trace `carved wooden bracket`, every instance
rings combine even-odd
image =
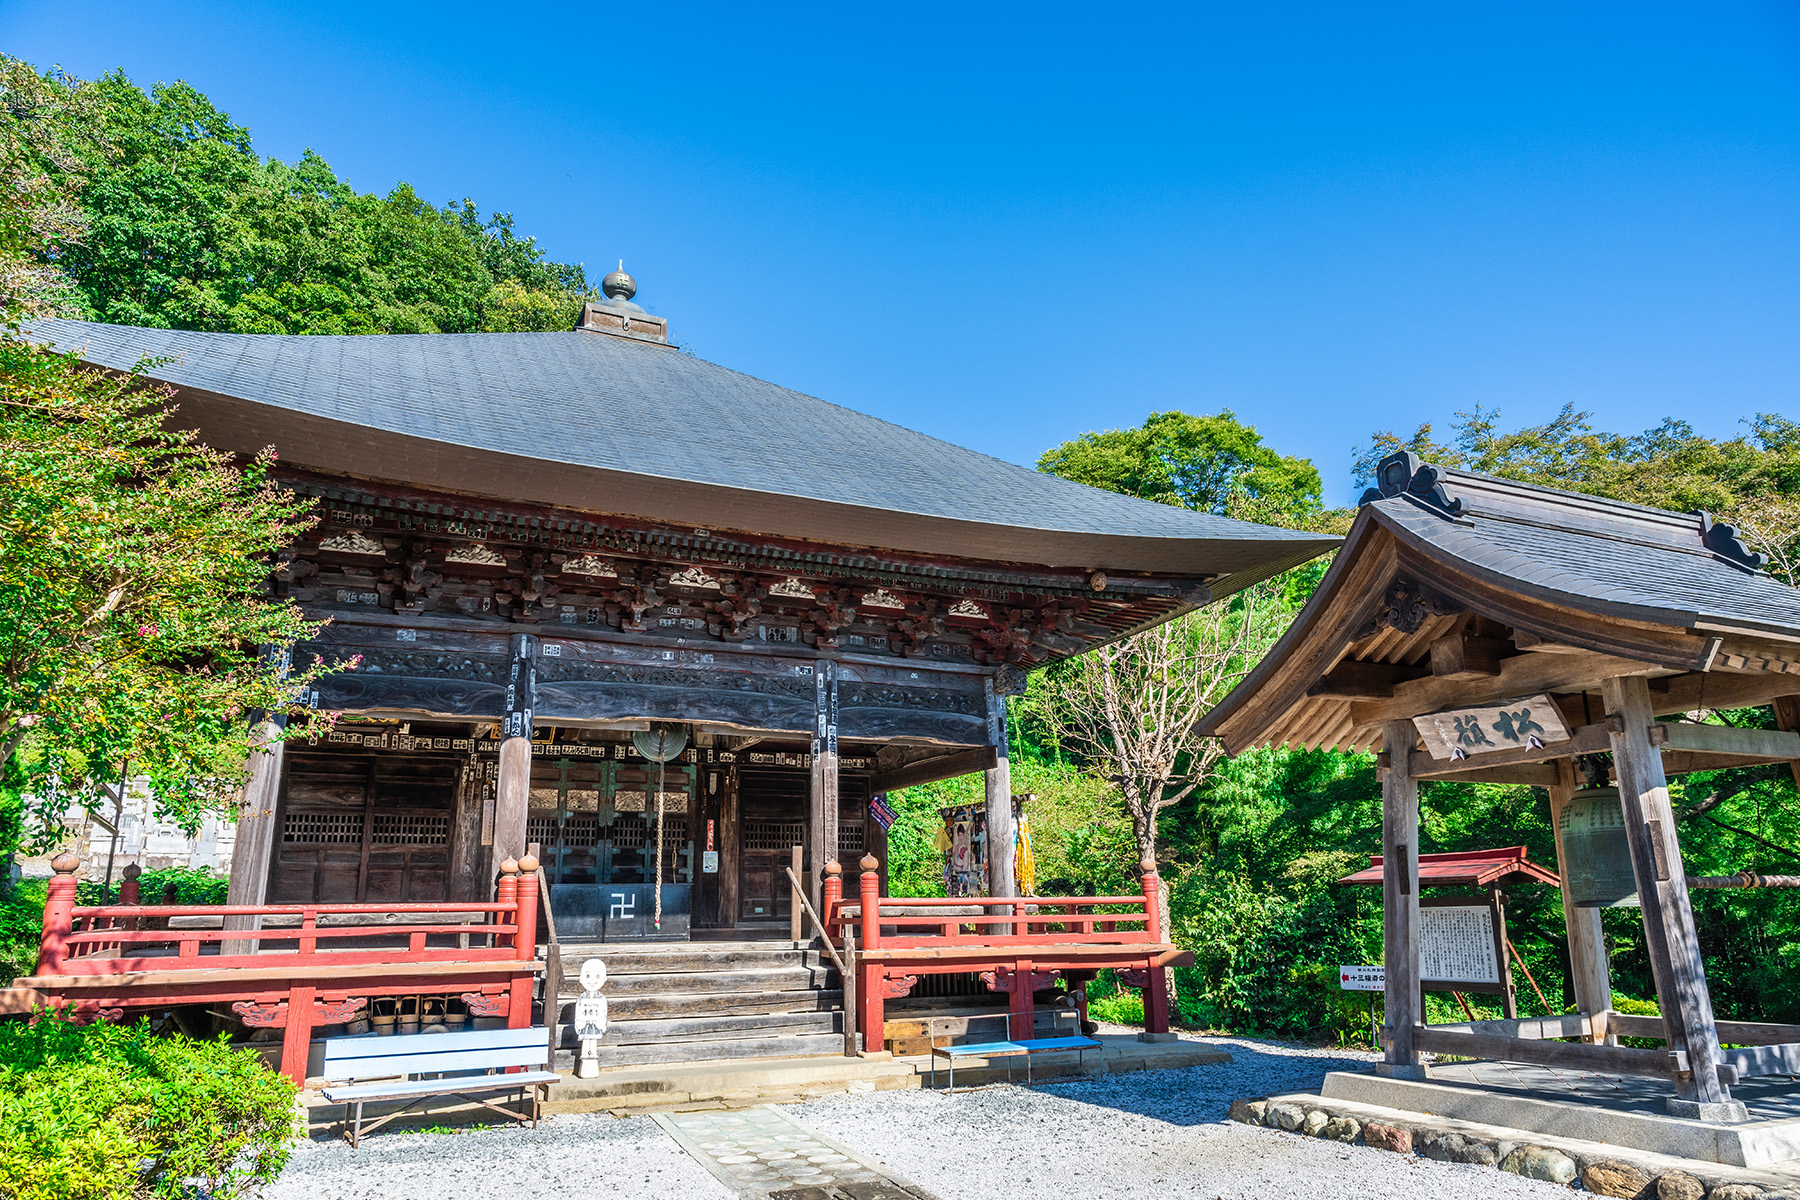
[[[1148,979],[1148,973],[1146,969],[1140,968],[1121,968],[1115,971],[1115,976],[1121,985],[1138,988],[1147,987]]]
[[[100,1007],[96,1001],[71,1001],[60,1006],[60,1012],[64,1019],[73,1024],[86,1025],[101,1021],[116,1022],[123,1016],[123,1007]],[[38,1018],[33,1016],[30,1023],[35,1024]]]
[[[349,1021],[369,1004],[367,998],[348,997],[336,1003],[321,1003],[315,1006],[314,1024],[319,1025],[341,1024]]]
[[[471,1016],[489,1017],[505,1015],[509,1012],[510,997],[504,993],[488,995],[477,992],[471,992],[460,995]]]
[[[896,999],[908,996],[918,981],[917,974],[900,976],[884,977],[879,981],[879,991],[884,999]]]
[[[981,972],[981,980],[992,992],[1012,992],[1020,981],[1018,971],[1005,969]],[[1030,971],[1029,986],[1032,992],[1049,988],[1060,976],[1060,971]]]
[[[240,1016],[246,1026],[264,1028],[280,1028],[286,1026],[288,1005],[285,1001],[264,1006],[254,1001],[237,1001],[232,1004],[232,1010]]]

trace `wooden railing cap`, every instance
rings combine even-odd
[[[864,873],[872,873],[877,871],[879,864],[877,859],[871,854],[865,854],[860,861],[861,868]]]
[[[81,860],[74,851],[64,851],[53,858],[50,864],[54,872],[59,875],[73,875],[79,868]]]

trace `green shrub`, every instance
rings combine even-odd
[[[1091,1019],[1121,1025],[1143,1025],[1145,1021],[1145,1009],[1141,994],[1134,991],[1104,994],[1089,999],[1089,1014]]]
[[[76,1025],[48,1012],[31,1023],[17,1020],[0,1024],[0,1195],[12,1200],[131,1200],[138,1197],[183,1198],[200,1193],[222,1200],[242,1194],[246,1187],[273,1180],[284,1166],[296,1125],[293,1083],[268,1069],[254,1052],[234,1050],[223,1041],[203,1042],[152,1033],[146,1021],[133,1026]]]

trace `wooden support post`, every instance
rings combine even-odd
[[[1009,761],[1005,694],[997,694],[991,674],[984,679],[989,721],[989,736],[996,753],[995,765],[985,771],[987,851],[990,896],[1011,898],[1017,895],[1016,872],[1016,834]],[[989,927],[999,935],[1009,935],[1013,930],[1008,924]]]
[[[492,861],[517,860],[526,853],[531,763],[531,742],[536,685],[535,676],[536,637],[520,633],[512,638],[512,660],[507,692],[507,712],[502,725],[493,838]]]
[[[1152,961],[1146,964],[1143,994],[1147,1035],[1165,1034],[1169,1032],[1172,967],[1160,966]],[[1145,931],[1153,941],[1160,941],[1163,921],[1163,888],[1154,861],[1147,858],[1140,863],[1140,876],[1145,902]]]
[[[1701,1119],[1744,1119],[1742,1103],[1734,1103],[1718,1071],[1721,1053],[1660,754],[1649,738],[1654,714],[1647,682],[1642,676],[1615,676],[1602,683],[1624,816],[1649,953],[1670,1051],[1685,1050],[1689,1071],[1676,1079],[1678,1099],[1671,1102],[1671,1112]]]
[[[1035,1018],[1034,963],[1028,958],[1016,960],[1009,982],[1009,1037],[1013,1039],[1031,1039],[1034,1033]]]
[[[1506,1019],[1518,1019],[1516,984],[1512,971],[1512,960],[1507,953],[1510,944],[1505,922],[1504,896],[1497,884],[1489,888],[1491,917],[1496,937],[1496,954],[1501,976],[1503,1014]]]
[[[728,928],[736,926],[741,916],[740,899],[740,854],[741,848],[740,801],[736,768],[719,768],[722,772],[718,833],[719,871],[718,877],[719,917],[720,926]]]
[[[1771,703],[1777,728],[1786,731],[1800,731],[1800,696],[1791,695],[1776,697]],[[1800,759],[1793,759],[1789,764],[1797,786],[1800,786]]]
[[[832,926],[838,915],[837,910],[842,900],[842,869],[840,863],[834,860],[826,863],[822,895],[823,902],[818,914],[826,927],[820,932],[829,940],[832,936]]]
[[[518,888],[518,862],[511,858],[507,858],[500,863],[499,870],[500,874],[495,887],[494,902],[515,911],[502,911],[495,915],[497,924],[512,924],[515,918]],[[496,945],[503,946],[515,945],[513,941],[498,941]],[[506,938],[506,934],[501,934],[497,937]]]
[[[1383,724],[1384,746],[1389,764],[1383,782],[1383,875],[1385,983],[1384,996],[1388,1042],[1379,1074],[1420,1080],[1426,1077],[1413,1042],[1414,1027],[1422,1021],[1419,965],[1417,872],[1418,858],[1418,785],[1409,768],[1417,732],[1410,720],[1396,720]]]
[[[314,1012],[315,986],[296,984],[289,988],[288,1003],[283,1036],[281,1063],[281,1073],[289,1078],[298,1087],[304,1087],[306,1078]]]
[[[247,764],[249,775],[238,811],[227,892],[228,905],[261,905],[267,902],[268,883],[276,848],[276,818],[285,747],[285,743],[276,739],[281,731],[281,724],[273,720],[264,723],[261,739],[262,748],[251,752]],[[255,930],[261,927],[260,915],[240,914],[223,917],[224,930]],[[255,953],[257,942],[247,939],[222,942],[221,955]]]
[[[528,853],[518,864],[519,873],[516,895],[517,910],[515,918],[520,930],[515,939],[515,957],[523,962],[535,959],[536,930],[540,891],[540,882],[538,874],[539,862],[534,853]]]
[[[820,903],[823,865],[838,857],[839,786],[838,769],[838,679],[836,661],[826,659],[815,662],[815,719],[812,747],[811,816],[808,857],[812,860],[809,887],[811,901],[816,909]]]
[[[868,1054],[885,1049],[885,1021],[883,969],[879,962],[871,961],[868,953],[881,947],[879,919],[880,888],[877,859],[865,854],[860,864],[859,898],[862,954],[856,967],[859,974],[855,987],[861,1010],[858,1023],[863,1032],[863,1048]]]
[[[796,895],[790,898],[790,941],[801,942],[804,936],[804,908]],[[803,847],[796,845],[791,850],[791,868],[796,879],[805,880],[806,876],[803,872]]]
[[[1570,986],[1577,1009],[1590,1017],[1612,1008],[1609,956],[1604,941],[1601,910],[1597,908],[1580,908],[1575,905],[1569,882],[1570,874],[1563,832],[1563,815],[1578,786],[1574,760],[1562,759],[1554,763],[1557,781],[1549,790],[1550,804],[1569,953]],[[1617,1045],[1617,1036],[1607,1031],[1604,1044]],[[1597,1040],[1591,1034],[1585,1040]]]

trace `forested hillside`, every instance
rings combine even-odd
[[[0,59],[0,283],[6,316],[60,312],[113,322],[241,332],[380,333],[569,328],[589,285],[581,267],[552,261],[503,214],[484,217],[470,200],[438,206],[402,184],[384,196],[358,192],[310,151],[294,164],[258,157],[248,132],[182,82],[144,90],[118,73],[83,83]],[[1369,757],[1316,751],[1260,750],[1232,758],[1184,733],[1278,638],[1324,572],[1318,561],[1123,645],[1037,674],[1011,713],[1016,790],[1032,792],[1040,891],[1118,891],[1143,853],[1155,853],[1171,885],[1173,936],[1196,952],[1197,966],[1179,973],[1179,1014],[1192,1025],[1330,1038],[1366,1030],[1366,1012],[1336,989],[1338,963],[1379,961],[1379,894],[1333,884],[1379,848],[1380,799]],[[1452,419],[1450,440],[1374,432],[1355,459],[1357,472],[1402,446],[1435,461],[1676,510],[1703,508],[1734,523],[1790,584],[1800,569],[1800,424],[1777,414],[1748,414],[1741,438],[1709,440],[1676,419],[1635,435],[1596,431],[1574,410],[1538,427],[1502,431],[1494,414],[1480,411]],[[1354,514],[1324,508],[1318,465],[1279,453],[1234,415],[1163,412],[1134,429],[1090,433],[1046,450],[1039,468],[1109,490],[1249,519],[1342,532]],[[1756,767],[1685,777],[1674,789],[1690,871],[1791,873],[1800,867],[1800,797],[1787,767]],[[1800,1021],[1800,893],[1697,892],[1695,906],[1719,1015]],[[1423,789],[1422,851],[1526,844],[1537,861],[1554,864],[1546,795],[1530,788],[1428,782]],[[931,845],[937,806],[978,797],[979,776],[898,793],[891,848],[895,887],[939,893],[941,861]],[[1562,919],[1555,891],[1525,886],[1510,898],[1513,936],[1553,1009],[1567,1006]],[[1637,1001],[1653,995],[1634,909],[1606,913],[1619,993]],[[1115,684],[1136,701],[1123,724],[1102,719],[1093,697]],[[1720,712],[1709,718],[1731,723],[1762,720],[1759,712]],[[1522,985],[1525,1011],[1539,1005]]]

